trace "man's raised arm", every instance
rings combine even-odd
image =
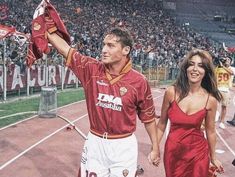
[[[62,54],[66,59],[70,48],[69,44],[62,38],[57,34],[55,33],[49,34],[48,32],[47,35],[48,39],[52,46],[56,48],[60,54]]]

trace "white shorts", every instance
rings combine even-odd
[[[101,138],[91,133],[89,133],[83,149],[81,161],[81,177],[134,177],[137,169],[137,165],[138,147],[136,138],[134,134],[130,136],[125,138],[115,139],[109,139]]]

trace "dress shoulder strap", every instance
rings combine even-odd
[[[209,98],[210,94],[208,92],[207,102],[206,100],[205,109],[207,106],[207,105]]]
[[[174,85],[174,101],[176,101],[176,87]]]

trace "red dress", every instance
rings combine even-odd
[[[176,101],[173,101],[168,111],[168,116],[171,122],[171,126],[169,134],[165,144],[164,159],[164,163],[165,167],[166,177],[207,177],[208,173],[209,165],[209,149],[207,140],[204,138],[204,134],[200,129],[202,122],[205,117],[207,113],[206,107],[190,115],[187,114],[181,110]]]

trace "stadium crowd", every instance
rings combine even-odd
[[[163,10],[161,2],[156,1],[136,0],[111,0],[113,1],[99,0],[95,1],[89,0],[58,0],[52,2],[60,14],[71,36],[74,46],[82,53],[90,56],[99,58],[99,52],[102,46],[102,38],[105,31],[115,26],[128,28],[131,32],[135,43],[132,53],[132,57],[133,63],[145,67],[151,67],[167,65],[171,67],[176,67],[183,56],[190,50],[195,47],[207,50],[216,58],[226,55],[220,43],[216,42],[186,26],[177,26],[174,18],[170,16],[167,12]],[[16,27],[17,30],[24,33],[30,33],[30,27],[34,11],[34,10],[41,0],[28,0],[19,2],[18,0],[10,0],[5,2],[9,9],[7,18],[0,20],[0,24]],[[7,43],[7,52],[8,60],[12,61],[18,65],[23,66],[24,58],[26,54],[26,50],[22,50],[22,48],[17,47],[17,44],[12,45],[13,41],[9,39]],[[56,62],[57,54],[51,53],[48,58],[54,58],[51,63]],[[2,45],[0,43],[1,49],[2,53]]]

